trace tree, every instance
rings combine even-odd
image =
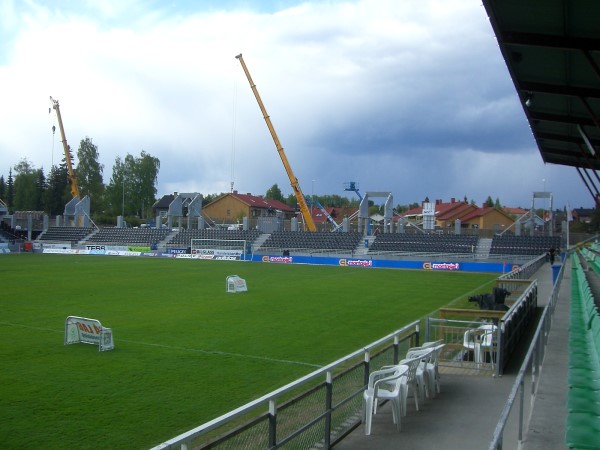
[[[15,210],[27,211],[36,209],[37,197],[37,191],[36,186],[38,179],[38,174],[31,162],[24,158],[17,164],[14,167],[16,174],[14,181],[14,206]]]
[[[496,198],[494,205],[495,208],[500,209],[502,208],[501,202],[500,202],[499,198]]]
[[[118,157],[116,158],[112,176],[109,184],[106,188],[106,197],[113,214],[135,215],[144,219],[147,212],[151,212],[151,206],[155,202],[156,190],[156,185],[160,163],[158,159],[142,151],[139,158],[134,157],[128,153],[123,161]]]
[[[280,189],[277,184],[275,184],[270,188],[268,189],[265,195],[265,198],[275,200],[282,202],[285,202],[285,200]]]
[[[293,194],[289,194],[285,200],[285,203],[290,207],[296,209],[298,208],[298,205],[296,196],[292,193]]]
[[[71,195],[68,177],[68,170],[66,164],[66,160],[63,160],[63,164],[59,165],[53,165],[47,178],[46,187],[44,198],[45,210],[51,215],[63,214],[65,204],[71,199]]]
[[[41,211],[45,210],[45,193],[47,189],[47,185],[46,178],[44,173],[43,168],[37,169],[37,178],[35,188],[35,205],[34,210]]]
[[[7,183],[7,190],[6,203],[9,208],[12,208],[14,203],[14,182],[12,174],[12,168],[9,168],[9,175]]]
[[[6,183],[3,175],[1,176],[0,177],[0,200],[3,199],[5,199],[6,191]]]
[[[488,196],[484,204],[485,206],[490,207],[494,207],[494,202],[491,197],[492,196]]]
[[[103,175],[103,165],[99,163],[99,155],[97,147],[88,136],[87,138],[81,140],[77,153],[78,163],[75,172],[79,187],[80,193],[82,199],[86,194],[90,199],[90,211],[94,212],[102,209],[104,192]]]

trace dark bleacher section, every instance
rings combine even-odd
[[[346,250],[350,251],[355,249],[361,241],[363,237],[362,233],[354,232],[340,232],[336,233],[328,232],[299,232],[277,231],[271,234],[267,240],[263,243],[262,247],[267,247],[283,249],[309,249],[332,250]]]
[[[38,240],[47,241],[63,241],[75,242],[83,240],[87,236],[94,231],[94,227],[50,227],[38,237]]]
[[[170,240],[167,242],[167,246],[176,247],[189,247],[192,239],[210,239],[233,240],[244,240],[248,243],[254,242],[261,233],[257,230],[235,230],[213,229],[185,229],[187,230],[182,230]]]
[[[494,236],[490,250],[490,255],[528,255],[535,256],[546,253],[551,248],[559,249],[561,242],[560,236],[524,236],[503,235],[499,236]]]
[[[160,229],[142,228],[138,229],[124,228],[114,228],[110,227],[101,229],[87,240],[87,243],[98,244],[135,244],[150,245],[155,244],[164,239],[165,239],[169,231],[165,229]]]
[[[442,253],[473,253],[477,245],[478,237],[473,235],[433,234],[417,234],[395,233],[379,234],[369,248],[369,252],[380,252],[384,251],[395,252]]]

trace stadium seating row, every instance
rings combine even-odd
[[[109,227],[101,229],[87,240],[87,242],[94,243],[102,243],[107,244],[111,243],[124,244],[145,244],[150,245],[158,242],[164,239],[168,235],[168,230],[162,229],[140,228],[142,229],[118,228],[107,228]]]
[[[95,230],[95,228],[89,227],[70,227],[66,226],[64,227],[51,227],[39,236],[37,240],[48,241],[66,241],[77,242],[82,240],[91,233]]]
[[[478,236],[472,235],[436,234],[417,234],[395,233],[379,234],[369,248],[369,252],[379,252],[383,251],[404,252],[470,253],[474,252],[476,248],[478,240]]]
[[[572,272],[569,340],[568,399],[567,404],[566,443],[569,448],[597,448],[598,440],[600,433],[600,316],[596,307],[593,294],[577,254],[573,256]]]
[[[262,246],[263,247],[282,249],[312,249],[335,250],[341,250],[350,251],[356,249],[364,236],[358,232],[341,232],[337,233],[329,232],[297,232],[275,231],[267,239]]]
[[[244,240],[250,243],[254,242],[261,233],[257,230],[237,230],[215,229],[184,229],[186,230],[181,230],[167,242],[167,246],[179,246],[188,247],[192,239],[209,239],[232,240]]]
[[[501,255],[528,255],[535,256],[546,253],[551,248],[559,249],[561,242],[561,236],[524,236],[503,235],[499,236],[493,236],[492,243],[490,250],[490,254]]]

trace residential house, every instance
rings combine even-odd
[[[261,196],[255,196],[249,193],[245,194],[241,194],[234,190],[233,192],[222,195],[210,203],[203,207],[203,214],[215,222],[230,223],[242,222],[243,217],[247,217],[252,220],[261,217],[274,217],[278,215],[282,216],[284,220],[288,220],[296,215],[296,210],[279,201],[270,199],[266,199]]]

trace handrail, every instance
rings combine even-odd
[[[270,409],[272,401],[297,388],[303,384],[317,377],[325,375],[330,380],[332,370],[333,369],[361,355],[365,355],[365,361],[368,361],[370,357],[370,351],[393,339],[396,342],[399,336],[414,328],[418,333],[420,321],[417,320],[381,338],[374,342],[304,376],[288,384],[212,420],[181,434],[154,447],[152,450],[167,449],[176,448],[176,446],[183,446],[190,442],[194,439],[260,406],[267,405]]]
[[[531,395],[535,397],[539,381],[540,367],[543,361],[545,347],[547,343],[547,335],[550,329],[552,315],[558,299],[558,295],[564,272],[565,265],[562,264],[559,273],[550,296],[550,300],[543,311],[537,328],[532,339],[532,342],[525,356],[524,360],[518,373],[508,398],[501,413],[500,417],[495,429],[489,446],[489,450],[502,450],[502,440],[505,427],[518,394],[520,394],[519,399],[518,439],[520,444],[523,442],[524,408],[523,404],[524,400],[524,383],[525,375],[531,362],[536,365],[532,366]]]

